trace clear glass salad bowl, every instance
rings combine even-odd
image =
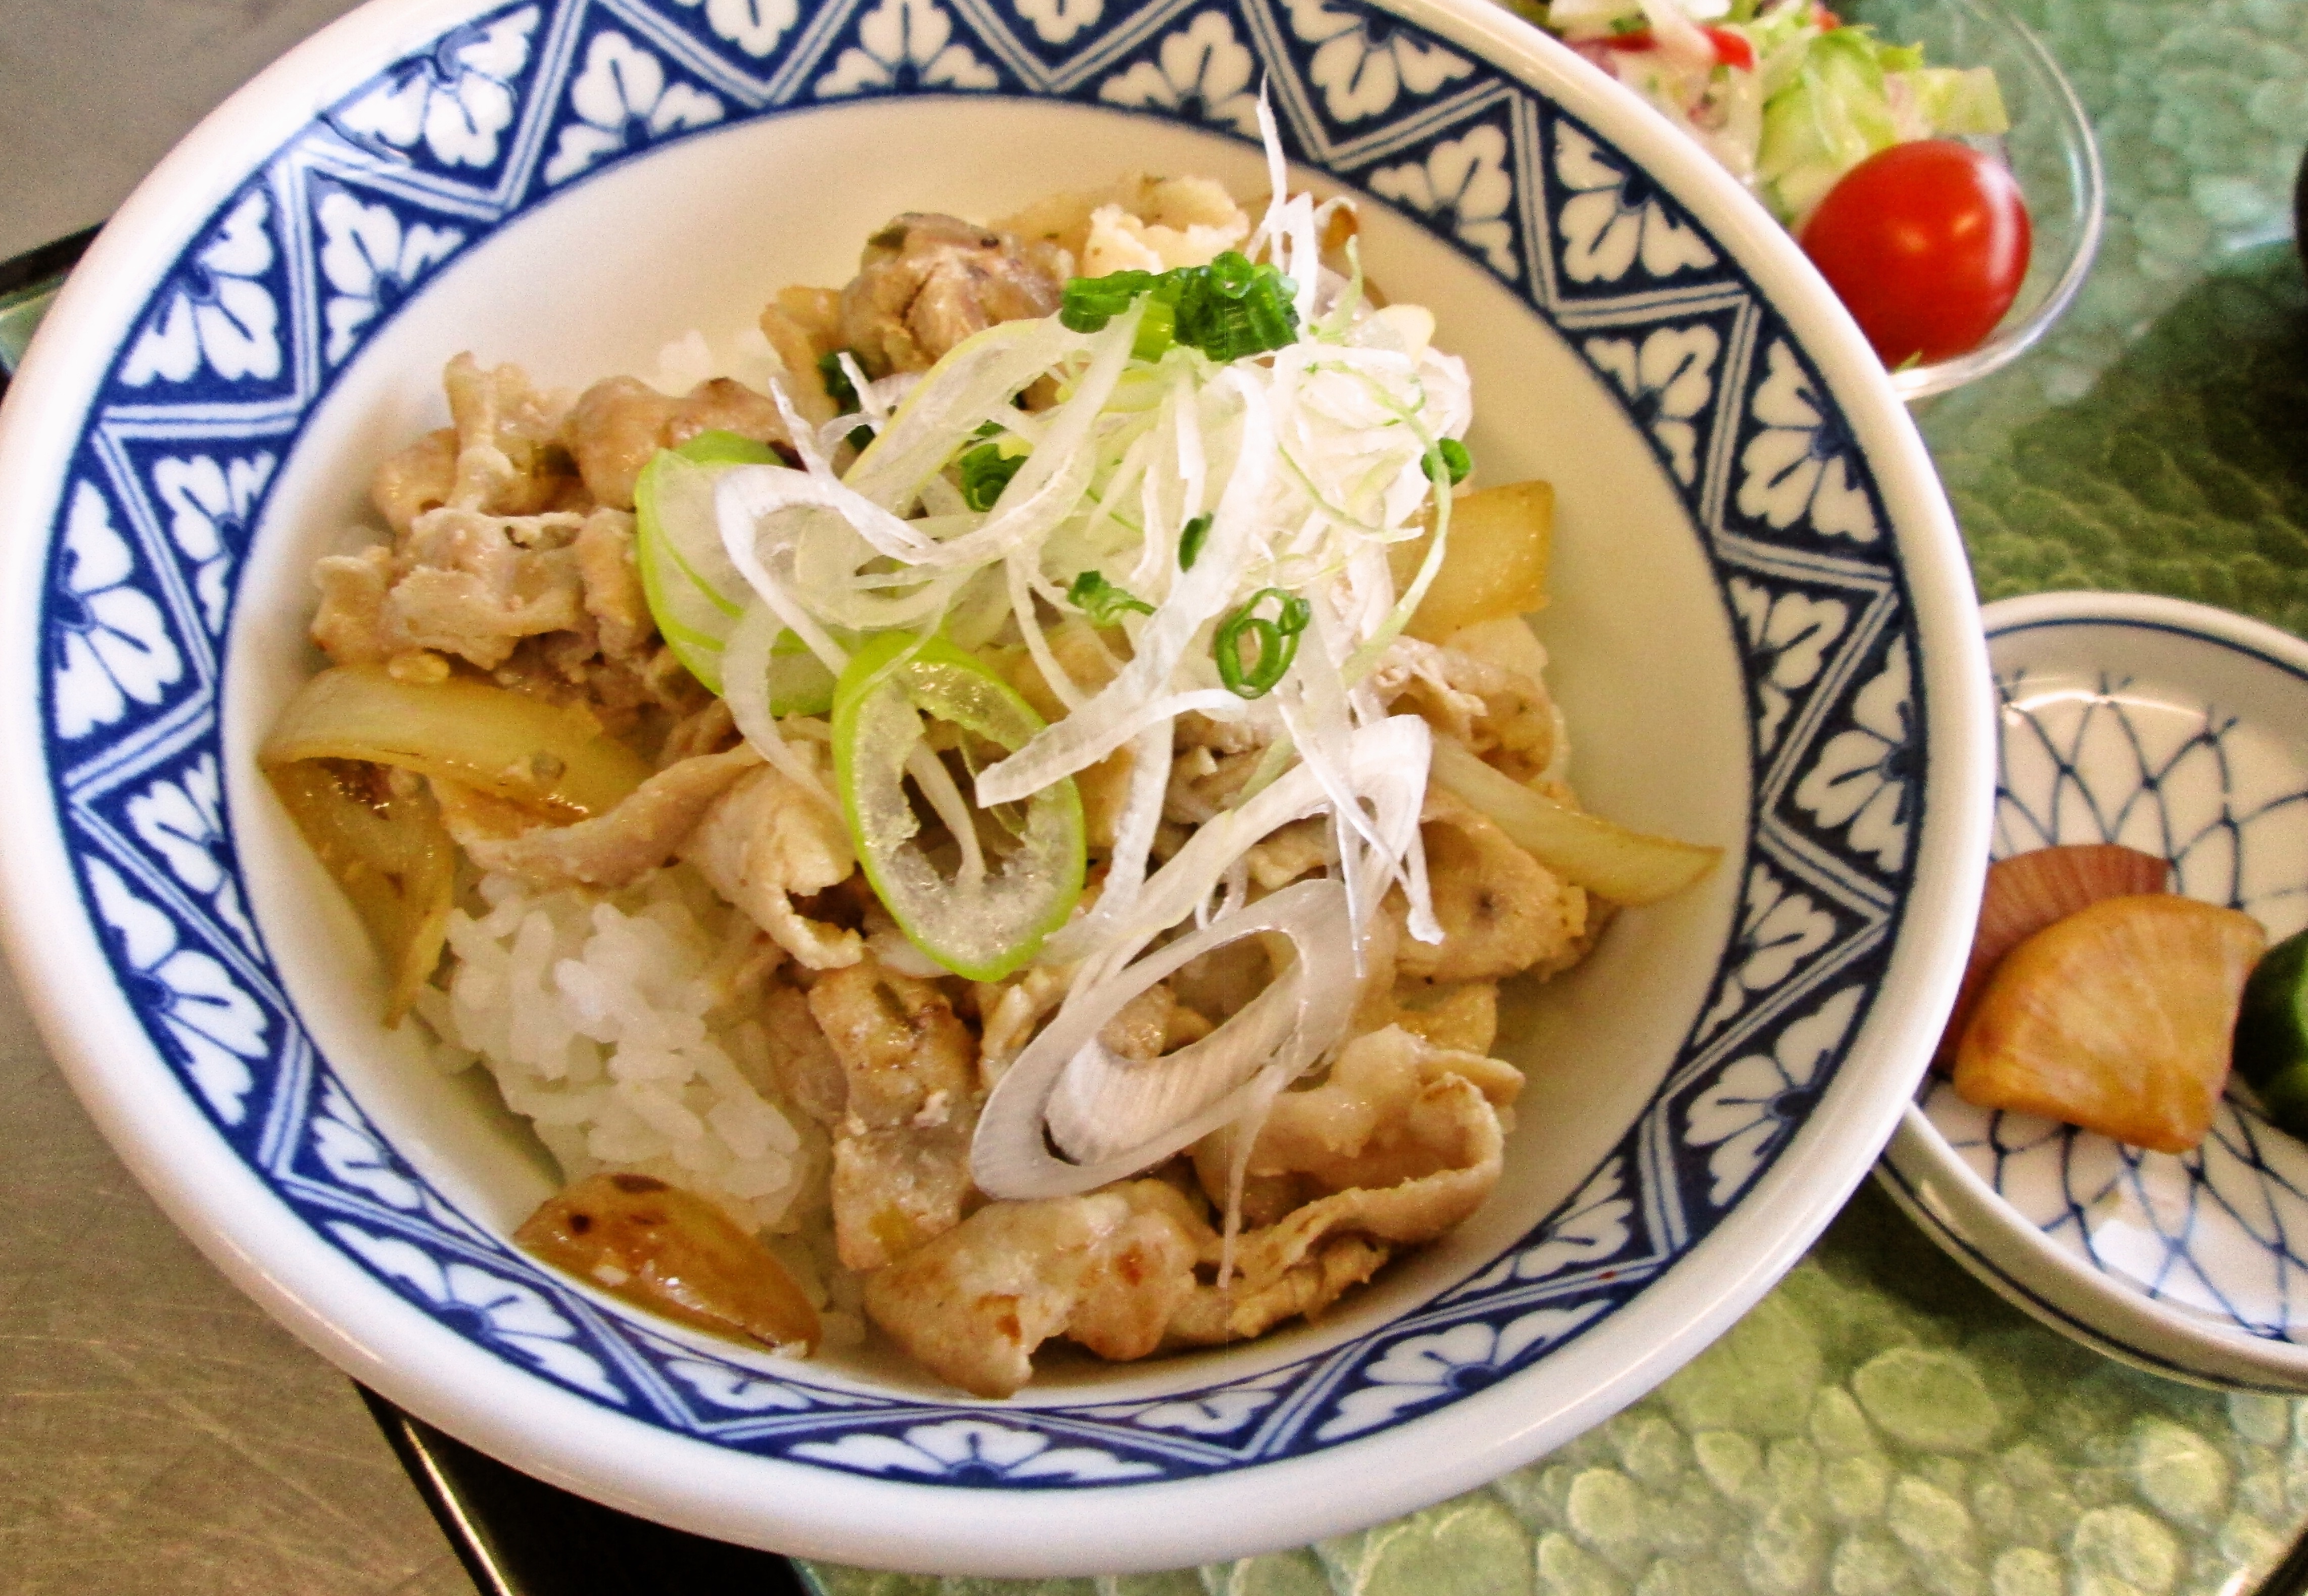
[[[2073,300],[2093,265],[2104,220],[2104,179],[2096,138],[2084,108],[2050,52],[2027,25],[1997,0],[1863,0],[1844,9],[1847,21],[1869,24],[1887,41],[1921,44],[1933,64],[1993,67],[2010,114],[2011,131],[1999,139],[1970,142],[1999,148],[2021,185],[2030,213],[2033,244],[2028,272],[2012,305],[1986,341],[1962,356],[1891,372],[1893,388],[1910,402],[1952,390],[2002,368],[2037,342]]]

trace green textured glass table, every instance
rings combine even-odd
[[[826,1596],[2207,1596],[2302,1588],[2286,1555],[2308,1523],[2308,1402],[2215,1393],[2131,1370],[2045,1331],[1949,1263],[1869,1185],[1782,1284],[1723,1340],[1645,1400],[1555,1453],[1483,1489],[1386,1525],[1291,1553],[1153,1576],[1030,1582],[918,1578],[816,1565],[806,1570]],[[2308,138],[2308,0],[2011,0],[2063,64],[2095,122],[2108,176],[2108,219],[2097,266],[2079,300],[2045,343],[2015,365],[1918,410],[1970,548],[1983,599],[2070,587],[2156,592],[2219,605],[2308,635],[2308,296],[2290,239],[2293,176]]]

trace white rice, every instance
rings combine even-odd
[[[442,982],[419,993],[417,1011],[442,1040],[443,1063],[461,1068],[478,1057],[495,1076],[505,1103],[531,1121],[571,1182],[606,1167],[647,1172],[719,1202],[751,1230],[793,1230],[809,1206],[797,1201],[822,1164],[822,1136],[777,1094],[769,1038],[757,1017],[762,980],[775,961],[774,951],[741,913],[723,903],[685,867],[674,867],[625,891],[532,890],[509,876],[482,877],[474,900],[452,914],[447,934],[454,956]]]
[[[761,393],[769,393],[772,382],[786,377],[785,369],[759,326],[747,325],[711,341],[695,328],[660,349],[655,371],[650,375],[653,386],[667,394],[687,394],[698,384],[718,377],[732,377]]]

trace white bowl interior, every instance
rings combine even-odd
[[[306,639],[313,560],[384,536],[365,500],[368,472],[382,457],[446,419],[438,373],[458,351],[523,365],[542,384],[577,387],[616,373],[650,373],[661,348],[694,328],[717,339],[746,326],[779,286],[846,281],[865,236],[897,211],[929,208],[987,219],[1048,193],[1105,183],[1126,171],[1210,172],[1248,198],[1265,190],[1255,149],[1165,121],[1048,103],[910,97],[769,118],[683,142],[576,185],[457,259],[362,350],[314,414],[287,463],[252,546],[231,640],[224,697],[229,794],[254,914],[314,1040],[393,1146],[452,1203],[503,1235],[555,1185],[549,1158],[478,1071],[450,1079],[432,1069],[411,1030],[381,1031],[379,973],[357,925],[255,773],[254,752],[285,698],[320,662]],[[1698,1013],[1729,936],[1748,824],[1749,758],[1736,640],[1695,527],[1644,437],[1577,354],[1494,277],[1374,200],[1362,205],[1365,262],[1374,281],[1436,312],[1439,344],[1468,360],[1478,401],[1471,444],[1480,484],[1546,476],[1558,495],[1552,604],[1537,622],[1574,742],[1573,778],[1590,806],[1627,824],[1724,845],[1727,856],[1701,887],[1664,905],[1620,915],[1592,959],[1568,977],[1503,1005],[1502,1051],[1530,1074],[1503,1187],[1474,1220],[1394,1267],[1321,1323],[1226,1351],[1125,1367],[1061,1360],[1034,1390],[1079,1400],[1086,1386],[1126,1396],[1244,1374],[1366,1333],[1474,1272],[1559,1205],[1635,1120]],[[887,1359],[824,1360],[811,1377],[934,1388]],[[1032,161],[989,165],[985,150],[1033,150]],[[903,160],[859,160],[874,148],[905,150]]]
[[[2009,792],[1999,799],[1994,850],[1999,858],[2107,831],[2106,839],[2166,857],[2183,845],[2175,862],[2175,888],[2187,896],[2247,910],[2277,941],[2308,925],[2308,682],[2199,632],[2080,617],[2072,622],[2015,628],[1991,637],[1991,656],[2011,699],[2005,711],[2007,786],[2019,793],[2056,794],[2056,802],[2022,805]],[[2074,751],[2083,721],[2112,699],[2122,705],[2124,737],[2097,737],[2091,762],[2114,764],[2120,781],[2088,785],[2055,768],[2054,750]],[[2108,805],[2104,795],[2131,772],[2134,757],[2142,773],[2154,773],[2161,801]]]

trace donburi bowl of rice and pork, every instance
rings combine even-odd
[[[1174,8],[1060,17],[835,4],[804,13],[564,3],[372,5],[242,92],[122,211],[43,333],[0,433],[12,519],[47,532],[11,556],[24,691],[7,709],[15,813],[41,819],[7,863],[12,947],[75,1086],[163,1205],[270,1309],[365,1381],[510,1461],[666,1520],[752,1543],[890,1566],[1038,1573],[1170,1566],[1306,1540],[1432,1500],[1527,1459],[1637,1396],[1749,1305],[1829,1217],[1887,1135],[1951,986],[1983,849],[1984,694],[1960,552],[1912,430],[1847,321],[1767,219],[1572,58],[1486,8]]]

